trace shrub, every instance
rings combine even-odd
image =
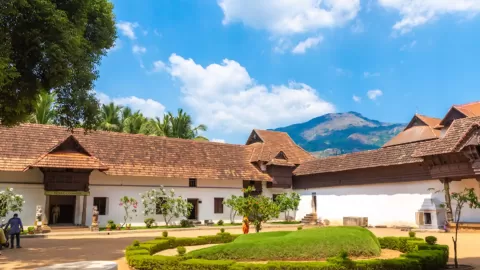
[[[163,230],[162,235],[164,238],[168,237],[168,231],[164,231]]]
[[[132,245],[136,247],[140,246],[140,242],[138,240],[134,240]]]
[[[234,261],[226,260],[218,260],[214,261],[208,260],[195,259],[191,259],[182,262],[178,265],[181,266],[177,269],[186,270],[208,270],[212,269],[219,270],[227,270],[231,268],[229,267],[235,263]]]
[[[135,269],[139,270],[156,269],[165,269],[165,270],[169,269],[173,270],[174,269],[178,269],[177,267],[182,258],[173,256],[160,256],[140,255],[135,256],[130,256],[129,265]]]
[[[409,236],[409,237],[414,238],[416,237],[416,233],[412,231],[410,231],[408,232]]]
[[[179,256],[184,256],[186,252],[186,248],[182,246],[178,246],[177,248],[177,252]]]
[[[389,249],[398,250],[402,252],[407,252],[409,248],[412,248],[412,246],[407,246],[407,242],[412,241],[418,241],[424,244],[423,239],[419,238],[405,237],[385,237],[383,238],[378,238],[380,245],[382,249]]]
[[[28,233],[33,233],[35,229],[35,228],[30,226],[30,227],[27,228]],[[13,246],[13,243],[12,244]]]
[[[155,222],[155,219],[153,218],[147,218],[144,220],[144,224],[145,223],[147,228],[151,228]]]
[[[224,221],[223,220],[219,220],[217,223],[217,225],[222,226],[224,225]]]
[[[194,226],[192,222],[188,220],[184,219],[180,221],[181,228],[182,227],[186,228],[188,227],[192,227]]]
[[[118,227],[117,226],[113,220],[109,220],[108,219],[107,224],[111,226],[109,227],[113,230],[114,230]]]
[[[303,228],[303,226],[299,226],[298,225],[297,230],[302,230]]]
[[[225,233],[225,229],[223,228],[221,228],[220,231],[221,233]]]
[[[427,236],[425,239],[425,240],[429,245],[433,245],[436,244],[437,240],[438,239],[434,236]]]

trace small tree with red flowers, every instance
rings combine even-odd
[[[121,227],[124,227],[127,222],[127,221],[132,220],[132,215],[136,215],[138,204],[137,200],[136,199],[132,197],[125,196],[121,198],[120,197],[120,201],[119,205],[123,207],[125,212],[124,218],[124,222]]]

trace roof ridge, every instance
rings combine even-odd
[[[455,104],[451,106],[453,107],[468,106],[468,105],[479,104],[480,102],[480,101],[474,101],[472,102],[471,102],[463,104]]]

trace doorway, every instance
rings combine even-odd
[[[315,192],[313,192],[312,195],[312,213],[317,213],[317,197]]]
[[[76,196],[68,196],[50,195],[49,202],[49,225],[70,225],[74,224],[75,218],[75,212]],[[54,222],[54,213],[53,215],[54,209],[58,213],[56,222]]]
[[[193,205],[193,207],[191,211],[189,216],[188,217],[189,220],[198,220],[198,199],[187,199],[187,202]]]

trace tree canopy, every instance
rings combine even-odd
[[[56,94],[57,113],[55,115],[55,121],[60,124],[71,128],[80,126],[89,129],[93,128],[98,120],[99,104],[93,92],[93,83],[99,77],[97,67],[101,58],[114,43],[116,36],[115,22],[112,3],[107,0],[4,0],[0,6],[0,124],[5,125],[14,125],[28,119],[34,112],[39,92],[43,91]]]

